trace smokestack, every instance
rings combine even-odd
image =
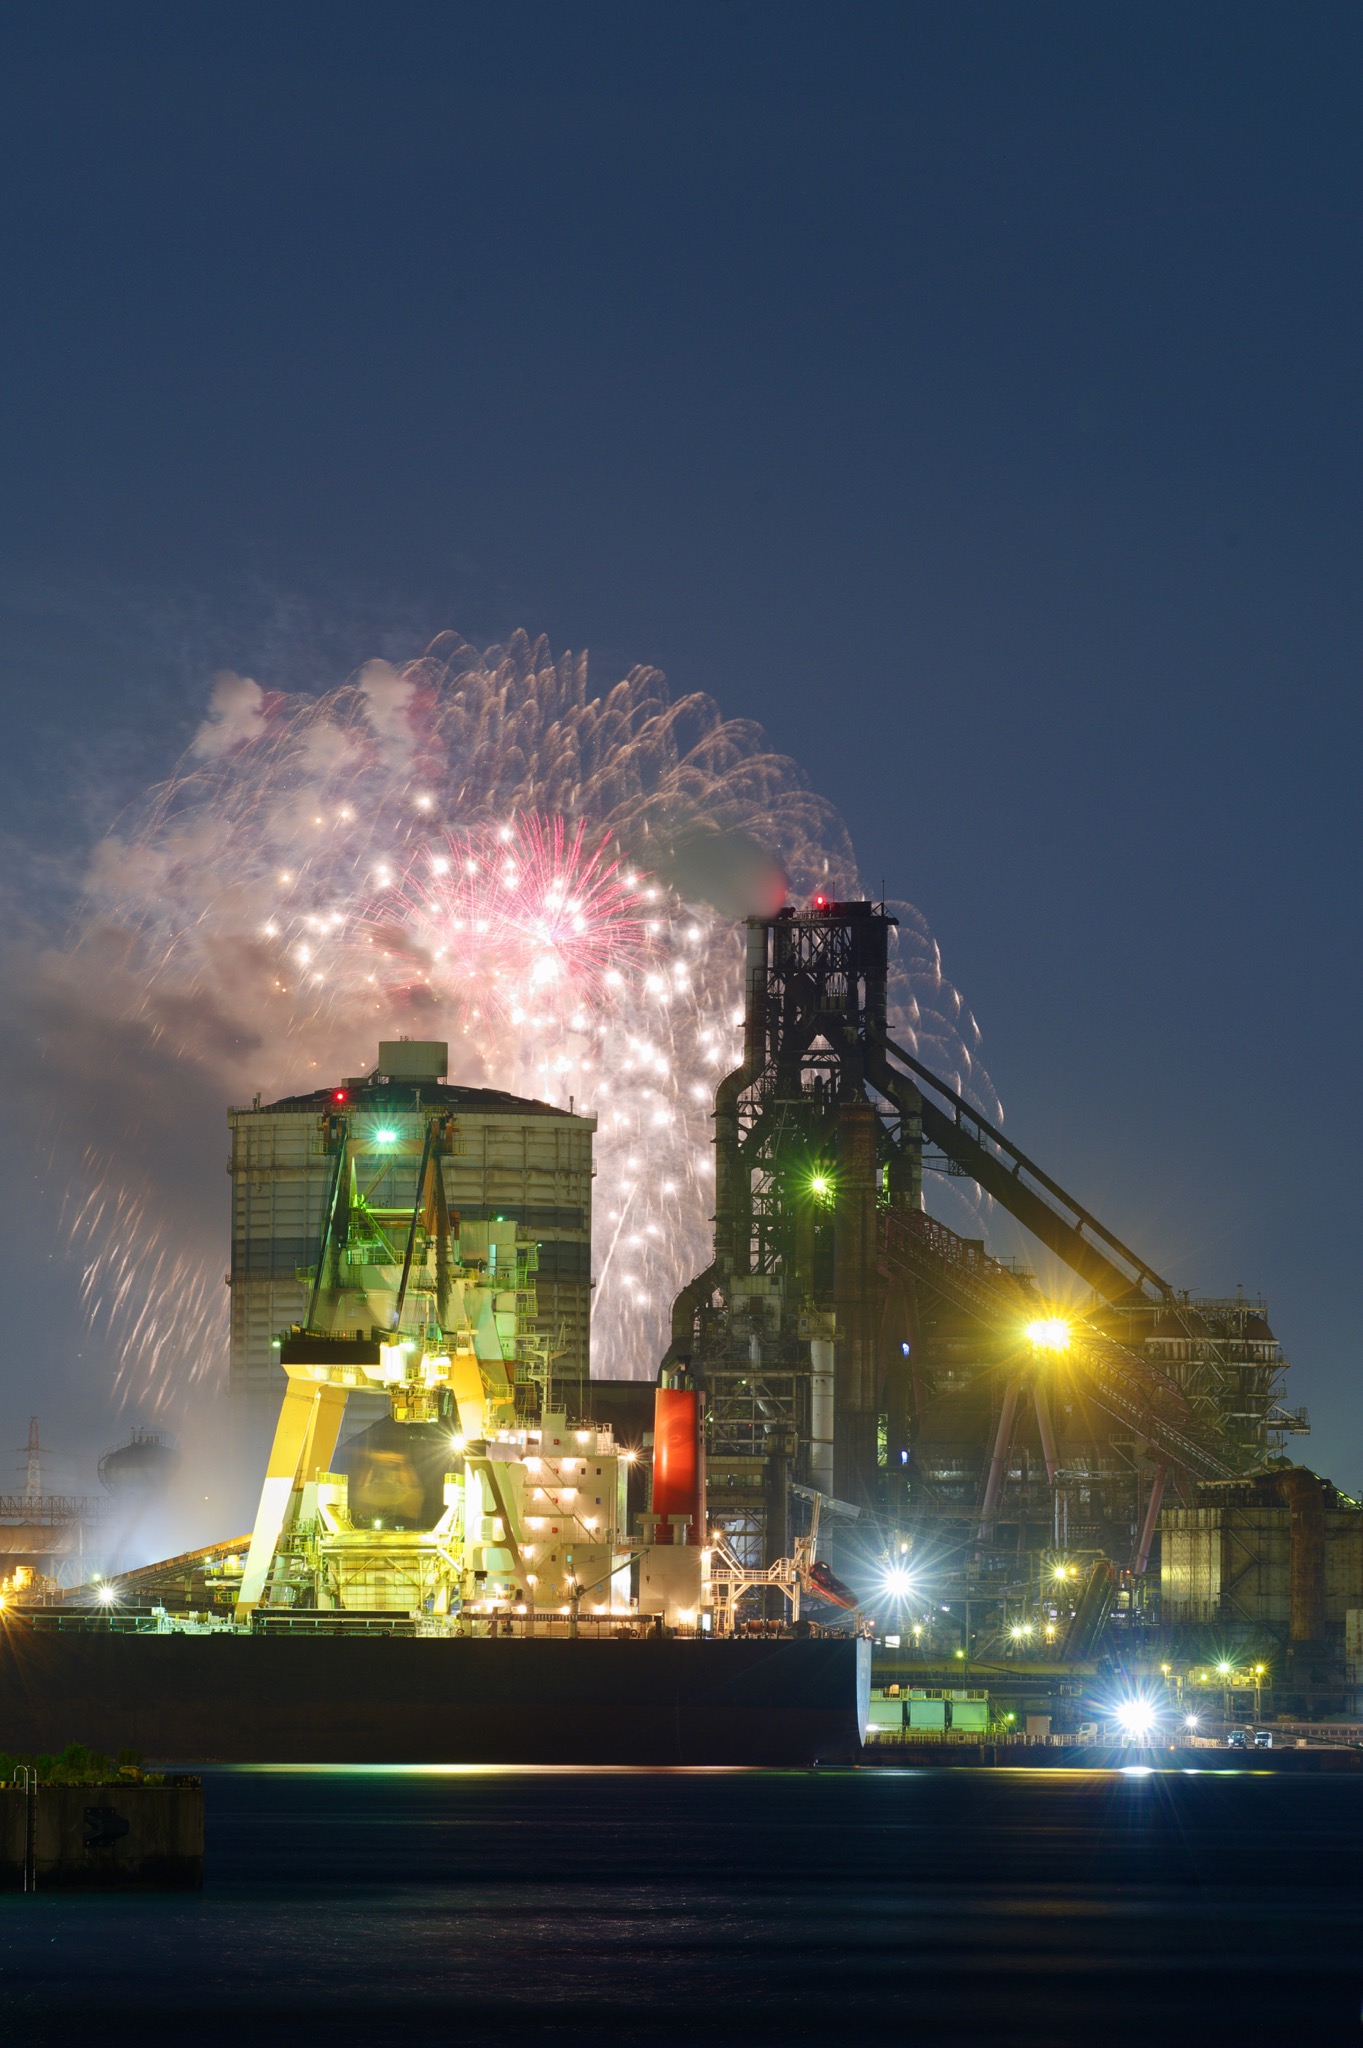
[[[702,1543],[704,1536],[705,1477],[701,1424],[703,1398],[685,1372],[664,1373],[656,1390],[655,1401],[652,1514],[658,1518],[658,1543]],[[688,1527],[675,1526],[673,1517],[685,1517]]]

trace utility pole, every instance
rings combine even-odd
[[[39,1421],[37,1416],[32,1416],[30,1421],[26,1451],[25,1484],[25,1497],[29,1500],[39,1499],[42,1495],[41,1447],[39,1437]]]

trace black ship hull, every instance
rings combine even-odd
[[[0,1751],[52,1753],[75,1740],[112,1755],[125,1748],[157,1762],[790,1766],[850,1761],[859,1756],[869,1696],[869,1645],[852,1638],[603,1641],[219,1634],[213,1635],[75,1632],[26,1627],[16,1618],[0,1632]]]

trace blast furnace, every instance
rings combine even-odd
[[[1037,1598],[1043,1572],[1092,1591],[1079,1632],[1093,1642],[1114,1600],[1140,1605],[1163,1503],[1192,1505],[1199,1482],[1232,1480],[1264,1468],[1306,1418],[1282,1405],[1283,1358],[1260,1301],[1203,1300],[1176,1289],[892,1035],[887,993],[893,919],[872,902],[815,899],[748,924],[743,1061],[716,1091],[714,1259],[676,1298],[665,1368],[692,1370],[706,1393],[709,1519],[751,1566],[789,1551],[791,1505],[814,1493],[840,1515],[850,1562],[867,1573],[916,1545],[976,1603],[976,1615]],[[925,1175],[971,1181],[981,1206],[995,1201],[1075,1276],[1060,1300],[1045,1295],[1030,1271],[1004,1264],[927,1213]]]

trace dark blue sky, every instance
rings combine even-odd
[[[370,653],[409,654],[442,625],[490,641],[523,624],[616,670],[641,659],[764,724],[847,815],[867,874],[922,907],[978,1017],[1012,1134],[1175,1280],[1206,1291],[1263,1290],[1320,1430],[1309,1457],[1363,1490],[1354,1275],[1360,1226],[1357,887],[1363,16],[1340,6],[494,6],[201,5],[12,5],[0,28],[1,675],[8,721],[0,784],[12,915],[54,881],[130,793],[168,768],[201,713],[208,674],[226,664],[293,687],[328,684]],[[44,1404],[14,1369],[0,1387],[0,1432]],[[37,1234],[22,1168],[11,1229]]]

